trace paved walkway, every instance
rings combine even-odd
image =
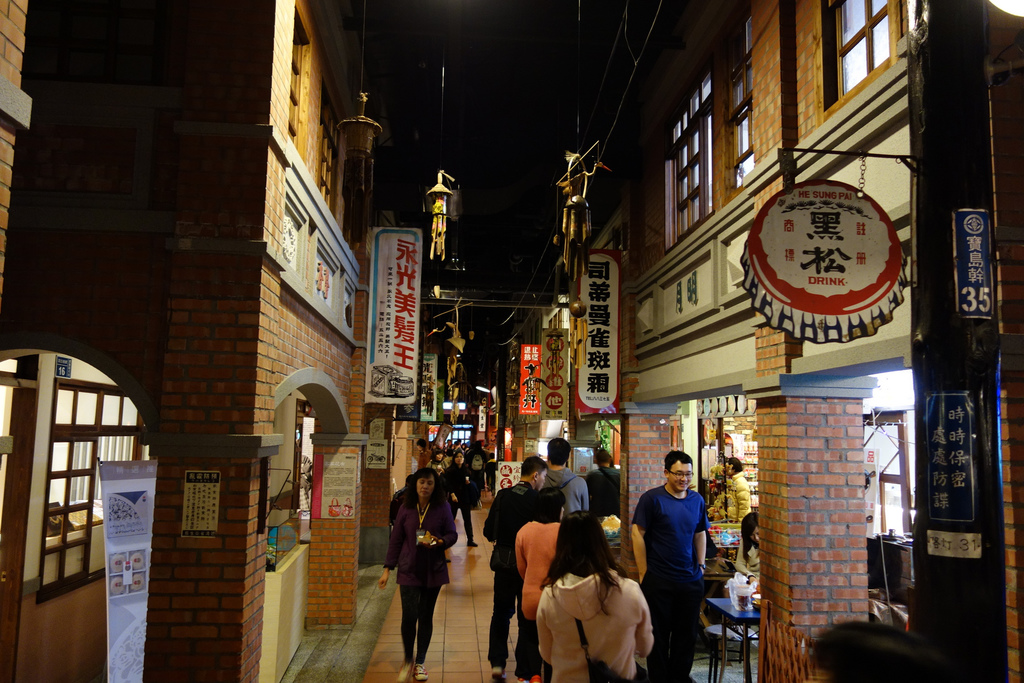
[[[403,657],[400,629],[401,606],[393,578],[384,592],[376,587],[382,566],[372,565],[359,570],[358,611],[356,624],[338,629],[307,631],[300,647],[283,677],[282,683],[395,683]],[[489,568],[490,544],[483,538],[482,529],[487,510],[476,510],[473,514],[475,537],[480,546],[472,549],[466,546],[461,516],[456,519],[459,542],[449,550],[451,583],[442,589],[436,607],[432,640],[425,664],[432,683],[489,683],[491,667],[487,660],[488,632],[493,600],[493,574]],[[708,654],[699,644],[692,676],[699,683],[707,682]],[[740,683],[742,678],[740,665],[732,663],[727,667],[725,682]],[[513,657],[518,625],[513,617],[510,629],[509,653]],[[508,683],[515,683],[513,658],[506,665]],[[751,658],[756,662],[757,652],[754,646]]]

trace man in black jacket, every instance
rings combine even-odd
[[[497,547],[512,548],[514,557],[515,538],[521,527],[534,519],[538,493],[544,482],[547,472],[547,464],[539,456],[530,456],[523,461],[519,484],[498,492],[490,508],[484,527],[484,536]],[[489,631],[488,659],[492,666],[492,679],[500,680],[505,678],[504,668],[508,657],[508,643],[510,621],[514,611],[517,615],[518,623],[522,625],[524,618],[521,608],[523,580],[517,569],[497,569],[494,574],[494,589],[493,608]],[[517,663],[526,660],[517,654]],[[522,672],[516,671],[518,677],[523,678]]]
[[[590,499],[590,510],[595,516],[603,517],[620,514],[620,472],[613,467],[611,455],[603,447],[595,450],[594,461],[598,468],[585,476]]]

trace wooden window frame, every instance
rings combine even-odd
[[[897,61],[897,43],[907,30],[906,0],[886,0],[884,11],[877,14],[845,46],[842,42],[839,15],[842,6],[848,0],[821,0],[821,11],[819,17],[821,39],[816,59],[821,112],[827,115],[833,110],[858,94],[890,66]],[[870,29],[880,21],[883,15],[888,18],[889,53],[887,58],[880,61],[858,82],[844,92],[844,85],[842,81],[842,58],[849,50],[849,46],[856,45],[859,38],[865,35],[874,44]],[[865,8],[869,6],[871,0],[865,0]]]
[[[289,93],[289,107],[288,126],[289,134],[294,144],[299,148],[305,129],[306,112],[308,103],[308,75],[311,49],[310,40],[296,9],[294,20],[292,54]]]
[[[753,42],[752,29],[752,18],[748,16],[731,38],[729,55],[730,65],[730,119],[733,137],[733,148],[735,156],[732,164],[734,188],[742,187],[747,164],[754,161],[752,105],[753,78],[752,61]],[[747,132],[747,148],[740,148],[743,139],[742,130],[745,124]]]
[[[51,431],[44,498],[44,523],[41,528],[42,542],[40,553],[40,587],[37,593],[37,603],[67,593],[104,576],[105,569],[89,572],[94,528],[103,522],[92,518],[97,489],[97,466],[101,438],[133,436],[132,460],[142,459],[141,435],[144,431],[136,410],[136,426],[102,425],[104,398],[119,397],[119,421],[124,412],[124,402],[129,400],[124,392],[112,386],[80,381],[58,380],[55,385],[51,421]],[[93,424],[57,424],[58,397],[61,391],[73,391],[71,414],[77,416],[81,393],[91,393],[97,395]],[[54,444],[68,443],[70,461],[67,469],[54,471]],[[72,479],[87,478],[88,497],[84,500],[73,502],[69,500]],[[76,444],[92,443],[88,461],[83,467],[72,467]],[[53,482],[64,480],[64,501],[52,506],[50,500]],[[57,578],[46,583],[46,562],[49,555],[57,555]],[[68,551],[82,547],[81,567],[68,569]],[[80,529],[73,529],[71,514],[85,512],[84,526]],[[60,525],[56,536],[47,535],[52,526]],[[59,539],[49,544],[48,539]]]
[[[321,89],[320,125],[319,134],[319,158],[317,182],[323,198],[332,212],[336,210],[337,198],[336,194],[337,168],[339,153],[340,132],[338,127],[339,119],[330,99],[324,83]]]
[[[666,247],[670,248],[713,213],[714,154],[713,145],[713,123],[714,80],[712,66],[708,65],[700,71],[700,77],[686,91],[686,95],[668,127],[667,185]],[[693,215],[694,206],[698,215]],[[694,152],[694,139],[697,143]]]
[[[23,69],[23,77],[48,80],[158,85],[163,81],[163,58],[168,8],[167,0],[155,0],[153,8],[125,7],[117,0],[84,3],[74,0],[33,0],[32,12],[28,13],[26,41],[27,51]],[[119,40],[121,22],[142,20],[153,22],[153,42],[134,44]],[[126,57],[147,57],[151,58],[149,78],[130,78],[119,71],[119,61]],[[89,38],[77,34],[76,23],[81,20],[103,21],[106,25],[106,35],[102,38]],[[83,64],[75,55],[82,57],[89,55],[98,56],[102,63],[102,75],[87,73],[76,73],[76,64]],[[38,31],[45,16],[52,13],[58,14],[56,34],[46,35]],[[35,55],[49,51],[53,65],[50,69],[38,68],[42,63]]]

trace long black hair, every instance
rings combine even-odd
[[[404,507],[411,508],[416,508],[418,504],[418,493],[416,487],[417,482],[421,479],[430,478],[434,484],[434,489],[428,505],[440,505],[445,502],[446,494],[440,478],[435,470],[429,467],[425,467],[417,471],[410,476],[408,480],[409,483],[403,503]]]
[[[750,512],[745,516],[741,522],[742,556],[745,562],[749,562],[749,552],[754,543],[752,536],[758,527],[758,512]]]
[[[555,554],[549,569],[548,575],[542,585],[550,586],[566,574],[572,574],[583,577],[596,575],[599,583],[598,594],[602,609],[605,614],[605,601],[611,590],[618,587],[618,578],[627,576],[613,556],[600,523],[589,511],[575,511],[562,518],[557,538]]]

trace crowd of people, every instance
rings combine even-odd
[[[488,654],[493,680],[505,680],[511,618],[516,614],[519,634],[515,648],[515,678],[531,683],[588,683],[594,664],[622,679],[690,683],[709,546],[709,523],[704,498],[689,486],[694,474],[692,457],[681,451],[670,451],[664,458],[665,483],[643,493],[632,515],[631,540],[640,583],[629,578],[610,547],[599,519],[619,512],[618,475],[607,452],[597,451],[594,470],[584,480],[566,467],[571,447],[563,438],[548,443],[548,460],[533,455],[522,462],[519,482],[494,496],[483,527],[483,536],[493,544],[490,562],[494,575]],[[441,587],[449,581],[444,551],[457,542],[454,517],[461,509],[469,545],[474,547],[471,514],[475,476],[466,461],[472,455],[457,448],[448,461],[421,445],[422,466],[411,476],[397,514],[379,587],[384,588],[396,567],[402,607],[401,629],[405,658],[398,681],[426,681],[425,656],[430,643],[434,607]],[[850,682],[848,658],[864,657],[858,649],[877,647],[887,638],[871,625],[839,627],[821,642],[818,667],[827,680]],[[736,570],[756,581],[760,572],[758,514],[747,510],[742,519]],[[920,641],[902,639],[887,652],[895,660],[912,650],[921,655],[904,665],[933,667],[936,660]],[[637,656],[646,658],[647,671],[637,663]]]

